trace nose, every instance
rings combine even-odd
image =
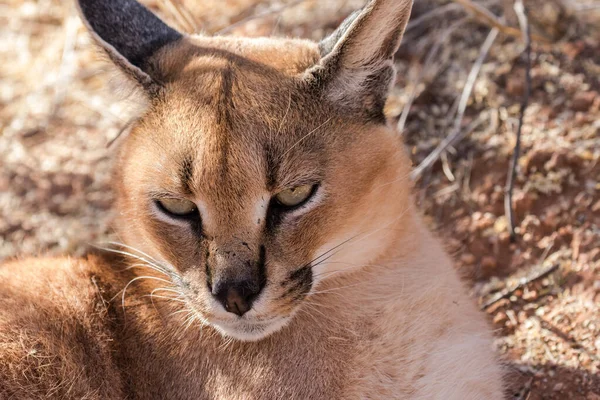
[[[212,292],[214,296],[224,307],[226,311],[242,316],[251,309],[252,303],[261,291],[260,286],[248,281],[226,281],[215,286]]]

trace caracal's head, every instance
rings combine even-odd
[[[387,126],[383,111],[387,93],[395,78],[393,59],[410,14],[412,0],[376,0],[352,15],[330,36],[319,44],[304,40],[192,36],[178,33],[134,0],[79,0],[80,11],[91,33],[113,61],[145,94],[149,106],[120,145],[116,184],[120,217],[119,232],[126,244],[144,253],[167,274],[156,284],[177,292],[183,306],[224,334],[242,340],[259,340],[283,327],[323,281],[352,273],[382,258],[402,230],[402,215],[408,206],[407,161],[397,134]]]

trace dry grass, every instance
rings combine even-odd
[[[510,243],[502,202],[507,168],[514,141],[524,73],[521,39],[501,32],[482,63],[458,129],[462,133],[421,176],[414,193],[431,226],[438,231],[456,260],[457,267],[473,284],[473,293],[485,301],[496,292],[517,285],[519,280],[548,265],[559,265],[555,272],[516,290],[487,309],[498,331],[498,348],[506,357],[513,372],[511,388],[517,395],[531,399],[600,399],[600,96],[600,3],[596,1],[527,1],[534,33],[545,40],[534,43],[531,100],[524,119],[522,156],[515,184],[515,204],[519,241]],[[89,243],[110,239],[111,212],[110,169],[111,149],[106,147],[135,112],[136,104],[110,85],[111,70],[93,50],[70,2],[54,0],[5,0],[0,6],[0,200],[0,260],[20,254],[79,253]],[[491,27],[483,17],[466,13],[460,4],[434,0],[417,0],[412,22],[398,56],[399,79],[386,109],[392,121],[402,117],[403,137],[416,165],[423,161],[453,130],[464,85]],[[251,0],[150,0],[145,2],[182,30],[252,35],[289,35],[317,39],[333,29],[346,15],[363,4],[362,0],[262,2]],[[519,29],[509,0],[475,1],[505,26]],[[523,387],[531,381],[531,393]]]

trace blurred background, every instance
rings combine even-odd
[[[418,0],[397,58],[398,80],[385,109],[419,169],[413,193],[430,226],[443,239],[457,266],[496,329],[498,350],[507,360],[511,396],[516,399],[575,399],[600,400],[600,93],[600,0],[525,0],[532,41],[531,91],[522,129],[522,153],[516,171],[514,202],[517,237],[513,244],[504,210],[504,191],[519,120],[521,100],[526,93],[527,55],[513,0]],[[108,146],[134,115],[135,105],[116,87],[113,70],[94,47],[79,20],[73,2],[61,0],[2,0],[0,7],[0,261],[17,256],[55,254],[81,254],[89,244],[110,240],[113,196],[110,187],[112,147]],[[273,1],[239,0],[142,0],[177,29],[191,33],[302,37],[318,40],[333,30],[350,12],[364,5],[364,0],[303,0]]]

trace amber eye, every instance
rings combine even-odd
[[[182,217],[191,215],[196,212],[196,205],[191,201],[183,199],[173,198],[163,198],[156,200],[161,209],[167,213],[178,217]]]
[[[316,185],[304,185],[284,190],[276,194],[275,198],[278,203],[283,206],[288,207],[294,207],[299,205],[308,200],[315,190]]]

